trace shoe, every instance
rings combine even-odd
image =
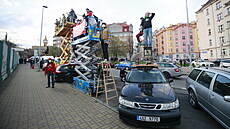
[[[49,86],[45,87],[47,88],[51,87]]]
[[[54,86],[51,87],[54,88]]]

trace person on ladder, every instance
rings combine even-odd
[[[155,15],[155,13],[151,13],[147,12],[146,11],[145,16],[142,21],[141,24],[141,26],[143,30],[144,36],[145,46],[150,47],[151,47],[152,43],[152,24],[151,22],[153,18]]]
[[[109,46],[110,40],[110,32],[108,28],[106,27],[106,23],[102,23],[101,39],[101,45],[103,53],[103,59],[109,61],[108,44]]]

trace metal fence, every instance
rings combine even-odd
[[[0,82],[4,81],[15,69],[17,66],[19,62],[19,55],[14,49],[9,46],[4,42],[0,42]]]

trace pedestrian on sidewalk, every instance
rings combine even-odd
[[[180,65],[182,68],[182,63],[183,63],[182,59],[180,59]]]
[[[48,64],[46,65],[45,72],[44,71],[45,77],[47,75],[48,82],[48,86],[45,88],[49,88],[50,86],[50,77],[52,82],[52,87],[53,89],[55,84],[54,83],[54,75],[56,71],[56,69],[55,65],[50,57],[48,60]]]

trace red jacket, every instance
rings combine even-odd
[[[46,66],[45,70],[45,74],[47,74],[48,70],[50,73],[55,73],[56,71],[56,67],[54,63],[52,61],[50,64],[49,62]]]

